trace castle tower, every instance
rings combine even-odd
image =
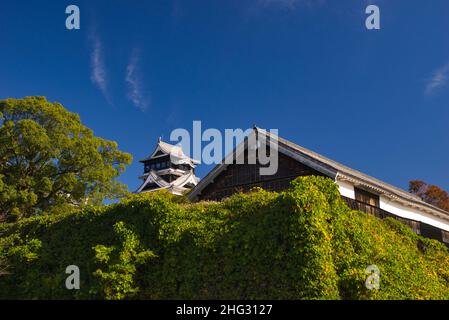
[[[184,154],[181,147],[169,144],[164,142],[159,138],[156,148],[150,156],[140,161],[144,166],[144,174],[138,178],[144,181],[135,193],[151,192],[158,190],[165,189],[174,194],[181,195],[198,184],[199,180],[195,175],[194,169],[199,162],[190,158]]]

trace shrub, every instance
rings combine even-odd
[[[88,207],[79,212],[26,219],[17,223],[0,225],[0,260],[8,259],[10,274],[0,277],[0,299],[43,299],[235,299],[449,299],[449,256],[446,246],[436,241],[423,238],[413,233],[408,227],[390,219],[383,221],[361,212],[351,211],[343,202],[333,181],[320,177],[302,177],[295,180],[289,190],[279,193],[256,190],[248,194],[237,194],[221,202],[188,203],[165,192],[159,192],[131,196],[119,203],[104,207]],[[78,265],[81,273],[80,290],[66,290],[65,285],[65,268],[69,265]],[[368,290],[365,284],[367,277],[366,268],[374,264],[380,271],[380,290]]]

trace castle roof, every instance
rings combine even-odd
[[[181,146],[177,145],[173,145],[165,142],[159,139],[158,143],[155,149],[151,154],[151,155],[139,161],[144,162],[163,156],[170,155],[170,159],[172,163],[177,165],[182,164],[187,164],[191,166],[191,167],[195,167],[200,162],[193,159],[184,154]]]

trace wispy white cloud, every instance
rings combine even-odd
[[[112,105],[112,101],[109,94],[108,87],[108,83],[106,70],[104,62],[102,43],[98,36],[94,32],[90,37],[92,45],[92,49],[90,57],[91,63],[91,81],[97,86],[108,103]]]
[[[428,96],[432,94],[439,89],[447,85],[449,78],[449,63],[447,63],[433,72],[432,77],[428,80],[425,88],[425,92]]]
[[[134,49],[131,56],[130,60],[127,66],[126,72],[126,76],[125,80],[128,85],[128,97],[132,103],[142,111],[145,111],[149,107],[150,103],[148,98],[143,92],[141,78],[140,73],[138,68],[140,55],[140,51],[138,49]]]

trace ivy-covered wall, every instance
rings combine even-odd
[[[163,192],[132,196],[118,204],[102,207],[92,207],[82,211],[29,219],[15,224],[0,225],[0,261],[7,264],[9,274],[0,275],[0,299],[7,299],[210,299],[449,299],[449,254],[447,248],[439,242],[420,237],[399,222],[389,219],[382,221],[363,213],[351,210],[342,202],[336,185],[330,179],[310,176],[298,178],[286,192],[272,193],[260,190],[247,194],[237,194],[222,202],[189,203]],[[68,275],[64,272],[69,264],[80,267],[80,290],[68,290],[64,284]],[[367,267],[374,265],[380,270],[379,289],[366,289]]]

